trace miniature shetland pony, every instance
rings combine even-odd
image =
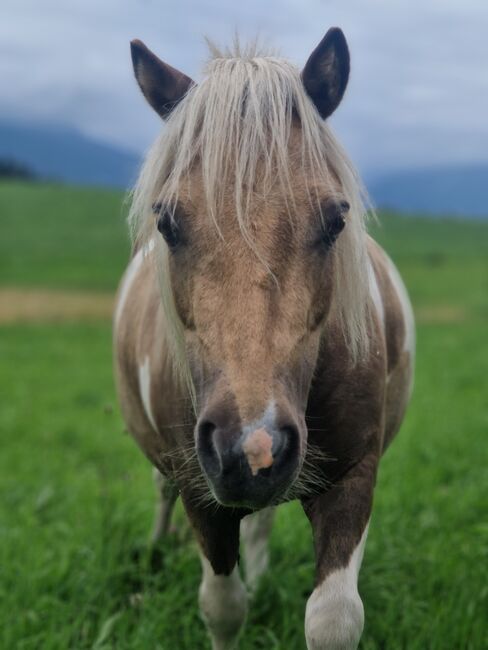
[[[130,219],[134,242],[132,259],[121,283],[114,323],[115,358],[118,392],[127,427],[156,469],[162,499],[154,537],[166,533],[174,501],[179,494],[201,549],[203,576],[199,596],[200,607],[215,650],[234,648],[247,611],[247,595],[238,566],[241,534],[247,583],[253,589],[267,564],[266,542],[271,529],[273,505],[299,498],[312,527],[316,561],[315,586],[306,606],[305,631],[308,650],[356,649],[363,629],[364,614],[356,583],[365,545],[379,460],[401,423],[411,393],[414,344],[412,309],[399,274],[382,249],[367,235],[360,180],[326,123],[343,98],[349,75],[349,51],[342,30],[330,28],[301,71],[281,58],[237,45],[232,51],[213,50],[200,84],[160,60],[138,40],[131,43],[134,73],[144,96],[167,124],[144,162],[132,199]]]

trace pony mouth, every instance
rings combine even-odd
[[[336,459],[313,445],[308,444],[303,457],[297,457],[297,463],[293,472],[287,476],[276,477],[276,468],[270,467],[259,470],[254,477],[250,489],[245,472],[239,483],[238,479],[233,488],[210,476],[202,470],[209,491],[208,496],[215,502],[224,507],[245,508],[252,510],[257,510],[270,506],[274,506],[294,500],[306,498],[327,492],[332,484],[331,477],[331,471]]]
[[[274,506],[289,500],[287,496],[292,487],[291,486],[283,491],[277,491],[270,494],[268,492],[262,493],[258,493],[237,495],[231,491],[227,490],[216,490],[213,486],[210,488],[215,501],[220,505],[229,508],[242,508],[254,511],[270,506]]]
[[[294,493],[294,485],[300,474],[301,465],[297,457],[295,466],[282,473],[272,466],[261,469],[253,474],[249,467],[243,468],[239,474],[231,477],[211,477],[205,474],[206,482],[211,493],[216,502],[225,507],[233,507],[246,508],[252,510],[258,510],[265,507],[279,504],[290,500],[289,495]]]

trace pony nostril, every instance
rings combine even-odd
[[[218,472],[220,467],[219,457],[214,442],[214,434],[217,428],[216,424],[215,424],[209,420],[202,420],[197,426],[197,450],[200,457],[211,472]]]
[[[297,427],[293,424],[286,424],[288,425],[281,426],[279,430],[280,435],[275,438],[272,452],[274,457],[279,465],[285,464],[290,460],[295,460],[299,450],[299,432]]]
[[[217,427],[214,423],[208,420],[203,420],[205,421],[200,422],[198,426],[198,435],[205,439],[211,439],[213,433]]]

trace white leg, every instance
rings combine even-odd
[[[233,650],[236,646],[239,633],[245,621],[247,613],[247,595],[245,587],[241,580],[237,565],[229,576],[215,574],[208,560],[201,554],[203,576],[199,591],[199,602],[201,614],[205,622],[212,641],[212,650]]]
[[[272,507],[268,507],[245,517],[241,523],[241,537],[243,541],[243,552],[245,564],[245,568],[246,582],[251,592],[255,591],[261,576],[267,569],[269,564],[269,557],[268,542],[272,527],[275,509]]]
[[[328,575],[322,583],[315,588],[307,603],[305,619],[305,630],[308,650],[356,650],[362,633],[364,622],[364,611],[362,602],[357,589],[357,579],[364,551],[368,528],[366,528],[358,545],[354,550],[347,566],[333,571]]]
[[[154,467],[153,476],[158,494],[158,501],[156,507],[156,511],[153,529],[151,536],[151,542],[155,544],[168,533],[173,509],[176,500],[178,496],[178,489],[170,482]]]

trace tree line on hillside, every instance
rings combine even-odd
[[[34,171],[24,164],[11,159],[0,159],[0,179],[36,180],[37,176]]]

